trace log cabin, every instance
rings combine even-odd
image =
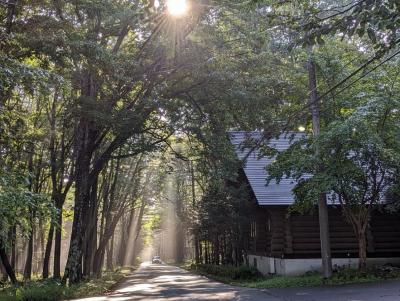
[[[294,203],[294,196],[292,190],[296,184],[295,180],[291,178],[282,179],[279,184],[272,180],[267,186],[268,175],[265,167],[272,162],[273,158],[262,155],[260,149],[253,146],[246,141],[259,139],[261,134],[257,132],[229,132],[229,138],[234,148],[236,155],[243,163],[238,179],[247,186],[249,190],[251,211],[248,240],[247,261],[264,274],[301,275],[308,271],[320,271],[322,267],[320,249],[319,224],[317,212],[304,215],[297,213],[289,212],[289,207]],[[367,249],[368,265],[378,265],[388,263],[400,265],[400,215],[382,210],[375,210],[372,215],[367,233]],[[341,213],[340,206],[328,202],[330,238],[333,268],[337,268],[345,266],[358,267],[358,245],[352,228],[345,220]],[[293,141],[301,137],[302,133],[290,133],[268,141],[268,146],[280,151],[287,149]]]

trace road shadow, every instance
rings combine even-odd
[[[276,301],[277,299],[258,290],[247,289],[235,287],[219,283],[202,276],[192,274],[182,269],[166,265],[152,265],[148,264],[138,269],[134,274],[126,279],[115,291],[108,295],[104,296],[79,299],[75,301],[123,301],[134,300],[132,301],[166,300],[175,301],[190,300],[194,301],[199,300],[225,300],[256,301],[260,300],[267,301]]]

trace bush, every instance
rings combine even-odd
[[[106,272],[101,279],[95,279],[67,287],[62,285],[58,282],[53,280],[44,280],[30,282],[18,287],[6,287],[3,289],[0,288],[0,301],[56,301],[73,298],[92,296],[102,294],[110,289],[130,271],[122,268],[122,270],[114,272]]]
[[[63,295],[63,288],[60,284],[52,283],[50,284],[31,285],[23,288],[17,288],[16,294],[17,300],[24,301],[49,301],[60,300]]]
[[[358,280],[364,280],[376,278],[381,279],[389,279],[400,278],[400,268],[390,264],[386,264],[384,265],[376,266],[369,268],[364,272],[362,272],[357,269],[345,267],[338,268],[338,269],[334,274],[334,278],[340,280],[344,282]]]
[[[208,275],[216,276],[234,280],[246,280],[255,279],[263,275],[255,268],[242,265],[243,266],[221,265],[192,265],[192,268]]]
[[[400,268],[396,266],[389,264],[384,264],[386,265],[378,266],[377,266],[373,268],[373,272],[375,276],[380,278],[387,279],[400,278]]]
[[[40,281],[36,282],[31,282],[23,286],[14,287],[10,287],[0,291],[0,300],[5,301],[54,301],[62,299],[64,291],[64,287],[60,283],[53,281]]]
[[[363,273],[361,272],[357,269],[345,267],[341,267],[337,269],[337,270],[333,275],[333,277],[343,281],[348,281],[356,279],[365,277],[367,273]]]

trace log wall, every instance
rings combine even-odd
[[[303,215],[295,213],[288,214],[288,206],[254,206],[253,215],[253,219],[256,229],[256,236],[249,239],[249,253],[262,256],[267,256],[281,258],[320,258],[319,226],[317,213],[313,214]],[[400,257],[400,215],[376,211],[372,215],[367,235],[368,248],[368,257]],[[352,228],[344,219],[339,208],[329,208],[329,220],[332,257],[340,258],[347,257],[358,257],[358,246]]]

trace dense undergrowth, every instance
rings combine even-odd
[[[322,278],[320,274],[316,272],[309,272],[299,276],[276,276],[278,275],[265,276],[260,273],[253,267],[241,266],[237,267],[233,266],[211,265],[192,265],[183,266],[196,273],[207,276],[211,278],[222,282],[240,286],[255,288],[278,288],[297,287],[327,285],[335,285],[357,283],[376,282],[388,279],[400,279],[400,268],[388,265],[371,268],[364,273],[352,268],[341,268],[335,271],[332,278],[327,280]]]
[[[74,298],[86,297],[100,295],[110,290],[130,272],[130,269],[121,269],[111,272],[105,272],[102,278],[85,281],[79,284],[68,286],[64,286],[59,282],[51,279],[45,280],[32,281],[19,286],[14,286],[6,285],[0,286],[0,301],[53,301],[66,300]]]
[[[257,279],[263,276],[256,268],[243,265],[242,266],[222,265],[212,265],[206,264],[208,265],[191,265],[190,269],[195,271],[201,274],[207,275],[211,275],[218,278],[227,279],[234,281],[240,281],[252,279]]]

